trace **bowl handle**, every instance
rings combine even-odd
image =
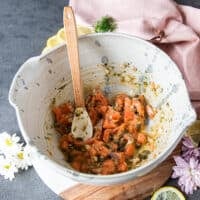
[[[18,96],[23,94],[21,94],[22,89],[26,89],[26,87],[23,77],[22,79],[23,75],[25,78],[28,71],[29,75],[31,72],[33,76],[34,75],[36,66],[36,62],[38,62],[38,58],[40,57],[36,56],[38,57],[33,57],[29,59],[21,66],[16,74],[13,79],[11,84],[8,96],[8,99],[11,105],[15,108],[17,108],[20,104],[20,99],[18,102]],[[34,76],[30,77],[32,79],[33,77]]]

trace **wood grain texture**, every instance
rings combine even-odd
[[[173,156],[179,154],[180,152],[180,145],[177,146],[177,147],[171,155],[161,164],[148,174],[144,176],[138,178],[132,181],[123,184],[111,186],[96,186],[92,185],[78,184],[75,186],[66,190],[59,195],[65,200],[102,200],[100,199],[107,200],[126,200],[128,199],[141,200],[149,196],[156,190],[162,186],[168,179],[170,176],[172,172],[172,167],[174,164]]]
[[[85,105],[84,101],[83,88],[81,79],[80,74],[80,68],[79,57],[78,44],[77,35],[76,24],[74,15],[73,11],[71,7],[64,7],[63,18],[64,27],[66,40],[67,46],[68,57],[70,66],[72,79],[74,96],[75,103],[76,107],[84,107]]]

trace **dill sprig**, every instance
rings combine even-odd
[[[117,27],[117,25],[115,19],[107,15],[108,16],[104,16],[94,24],[95,33],[96,32],[110,32],[114,31]]]

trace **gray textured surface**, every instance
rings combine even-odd
[[[46,39],[57,31],[62,25],[62,11],[64,6],[67,5],[68,0],[1,0],[0,3],[0,132],[5,130],[12,133],[16,132],[19,136],[20,134],[15,115],[13,108],[9,104],[7,100],[8,92],[11,80],[21,64],[28,58],[39,54],[44,46]],[[17,175],[13,182],[3,180],[0,176],[0,200],[55,200],[60,198],[47,188],[37,175],[32,167],[29,171],[24,171]],[[195,6],[200,8],[200,0],[177,0],[177,2]],[[200,189],[187,198],[190,200],[200,200]],[[176,185],[176,182],[170,180],[167,184],[172,185]]]

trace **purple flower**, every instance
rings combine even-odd
[[[188,162],[192,156],[193,157],[196,159],[200,159],[200,146],[199,148],[195,146],[189,137],[184,137],[182,143],[183,144],[182,147],[182,157]]]
[[[200,187],[200,163],[193,157],[191,157],[187,163],[182,157],[178,156],[174,156],[174,159],[176,163],[176,166],[173,167],[173,171],[172,178],[179,178],[178,182],[183,192],[184,190],[186,194],[192,194],[195,189],[196,191],[197,187]]]

